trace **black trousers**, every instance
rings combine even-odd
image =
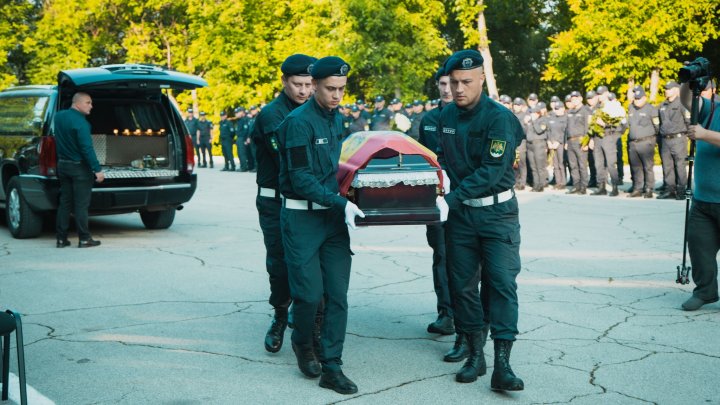
[[[308,347],[312,344],[315,317],[319,307],[324,300],[324,320],[321,330],[321,351],[319,359],[324,369],[334,371],[340,368],[347,324],[348,305],[347,300],[351,263],[350,241],[347,227],[344,221],[344,211],[336,209],[314,210],[297,210],[282,208],[281,213],[281,227],[291,295],[293,302],[294,329],[292,335],[292,340],[296,345]]]
[[[617,139],[618,135],[607,135],[602,138],[598,137],[594,138],[594,146],[593,153],[596,172],[596,178],[598,186],[607,183],[608,173],[612,183],[612,185],[619,185],[618,171],[617,166]]]
[[[555,180],[556,185],[565,186],[567,181],[566,178],[564,156],[564,144],[561,143],[558,148],[549,152],[552,154],[553,176]]]
[[[653,192],[655,180],[653,171],[654,165],[655,137],[653,136],[645,139],[636,141],[630,140],[629,143],[628,154],[631,168],[633,183],[633,190],[638,191]]]
[[[527,142],[524,138],[516,150],[518,154],[518,161],[517,168],[515,174],[516,181],[515,183],[516,187],[523,187],[526,185],[528,172],[527,171]]]
[[[516,197],[506,202],[478,208],[462,205],[458,208],[451,210],[445,226],[446,235],[447,261],[451,295],[453,300],[456,329],[458,333],[481,332],[488,316],[493,339],[515,340],[518,330],[518,303],[516,278],[522,266],[519,253],[520,243],[520,230],[518,204]],[[478,287],[481,280],[483,293],[487,292],[487,302],[484,306]],[[484,307],[489,307],[485,316]]]
[[[527,157],[530,167],[533,179],[531,180],[534,188],[544,187],[547,183],[547,140],[535,140],[527,142]]]
[[[263,234],[264,242],[266,249],[266,269],[269,277],[270,291],[269,303],[276,309],[288,309],[291,300],[287,266],[285,260],[280,224],[281,198],[275,198],[256,196],[256,206],[258,211],[260,226]]]
[[[86,240],[91,238],[88,225],[88,211],[91,199],[92,188],[95,180],[95,175],[86,164],[79,162],[71,162],[59,159],[57,168],[60,185],[60,197],[56,220],[56,229],[57,239],[67,239],[71,211],[74,216],[77,229],[80,240]]]
[[[232,138],[229,140],[222,140],[221,143],[222,151],[225,162],[225,168],[230,168],[234,169],[235,165],[232,148],[233,144]]]
[[[688,223],[688,248],[692,265],[692,277],[695,284],[693,295],[707,301],[718,299],[718,269],[717,256],[720,249],[720,203],[709,203],[693,200]]]
[[[570,167],[570,171],[573,182],[573,188],[588,187],[588,151],[583,151],[581,146],[580,139],[575,139],[573,140],[568,140],[567,147],[568,162]]]
[[[664,138],[660,147],[661,157],[664,179],[668,191],[673,191],[684,192],[687,182],[687,176],[686,159],[688,155],[688,141],[685,135],[678,138]]]
[[[249,170],[248,155],[245,143],[245,138],[241,139],[236,139],[236,147],[239,160],[240,169],[244,171]]]
[[[211,167],[213,165],[212,158],[212,152],[211,147],[210,140],[201,140],[199,146],[202,158],[202,161],[205,166],[208,162],[208,158],[209,159]],[[198,164],[200,160],[200,154],[198,158]]]
[[[437,299],[437,309],[438,313],[445,312],[452,317],[453,313],[448,284],[448,277],[446,263],[446,247],[444,225],[440,224],[432,224],[426,226],[426,234],[428,245],[433,249],[433,261],[432,266],[434,289]]]

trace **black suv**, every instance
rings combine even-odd
[[[37,237],[41,232],[43,216],[57,209],[59,184],[56,174],[56,156],[52,124],[55,112],[70,107],[73,94],[79,91],[87,92],[93,99],[93,108],[89,117],[94,147],[105,175],[105,182],[94,185],[90,208],[91,215],[139,212],[143,223],[149,229],[163,229],[171,226],[176,213],[195,193],[197,178],[194,169],[194,158],[192,141],[172,97],[166,93],[166,89],[189,90],[208,85],[202,78],[153,66],[124,64],[62,71],[58,74],[58,85],[13,87],[0,92],[0,207],[5,209],[8,228],[15,238]]]

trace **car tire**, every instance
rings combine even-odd
[[[170,227],[174,221],[176,209],[170,209],[162,211],[141,211],[140,214],[143,223],[147,229],[166,229]]]
[[[18,185],[17,179],[14,178],[9,181],[8,185],[6,201],[6,222],[10,232],[13,237],[18,239],[33,238],[39,236],[42,231],[43,220],[41,215],[33,211],[27,203]]]

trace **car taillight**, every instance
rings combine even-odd
[[[195,164],[194,147],[192,139],[190,136],[185,136],[185,145],[186,149],[185,153],[186,163],[186,170],[188,173],[192,173],[194,169]]]
[[[56,169],[57,167],[57,162],[56,147],[54,137],[48,136],[43,136],[38,144],[39,164],[40,173],[44,176],[55,176],[57,173]]]

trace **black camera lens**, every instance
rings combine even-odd
[[[700,57],[695,60],[687,64],[678,71],[678,80],[680,83],[684,83],[701,79],[701,78],[705,78],[710,76],[710,66],[709,62],[706,58]]]

